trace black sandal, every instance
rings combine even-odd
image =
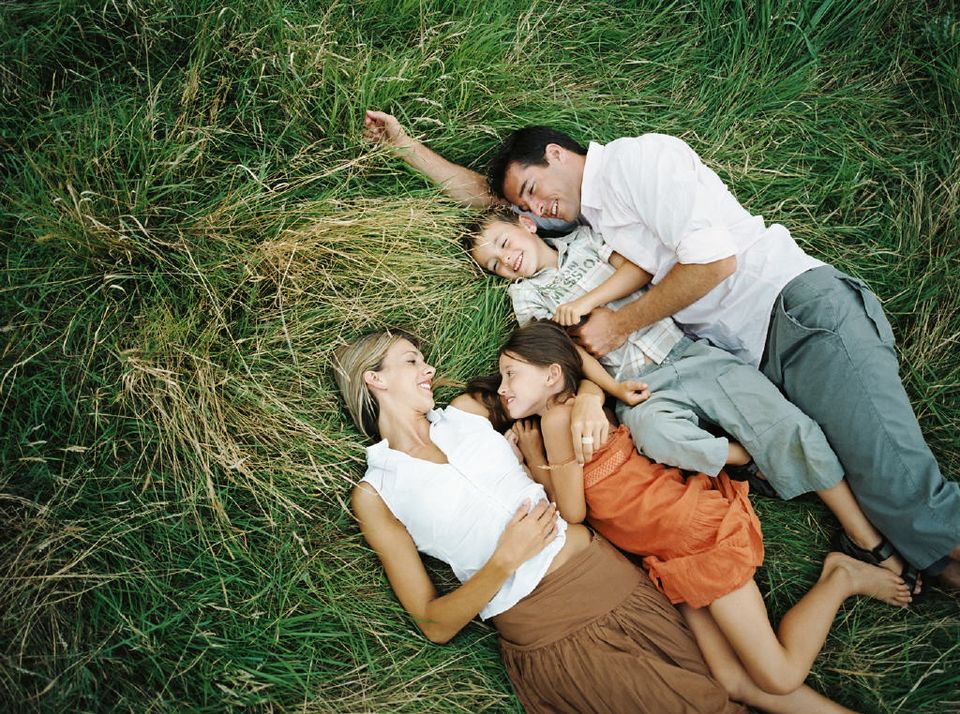
[[[862,562],[878,566],[885,560],[898,553],[891,544],[883,535],[879,545],[872,549],[864,549],[857,545],[843,529],[837,531],[832,540],[832,548]],[[920,593],[914,592],[920,576],[920,570],[907,562],[899,575],[908,587],[913,598],[917,597]]]
[[[725,466],[724,468],[731,480],[740,481],[746,481],[749,485],[751,493],[755,493],[770,498],[780,498],[780,496],[766,478],[761,478],[759,468],[753,460],[744,465],[736,466]]]

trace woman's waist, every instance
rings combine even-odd
[[[550,574],[557,570],[588,547],[591,541],[591,532],[587,527],[581,524],[568,524],[566,532],[566,539],[561,549],[553,559],[545,574],[545,576]]]

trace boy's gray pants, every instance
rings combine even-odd
[[[761,370],[789,399],[820,425],[843,466],[848,481],[866,515],[908,561],[935,574],[946,565],[946,555],[960,543],[960,483],[945,480],[923,436],[899,376],[892,330],[877,299],[864,283],[827,265],[797,275],[782,291],[773,308]]]
[[[704,341],[692,341],[684,337],[661,364],[648,364],[635,375],[619,375],[620,379],[637,378],[649,384],[651,395],[647,401],[634,407],[618,404],[617,415],[629,428],[639,449],[653,460],[685,469],[716,475],[727,461],[728,440],[711,434],[701,424],[706,423],[718,426],[743,445],[780,496],[789,499],[806,492],[830,488],[842,478],[843,470],[819,426],[786,399],[775,386],[754,367]]]

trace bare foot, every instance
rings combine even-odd
[[[869,596],[896,607],[905,607],[912,602],[912,596],[908,587],[901,577],[885,568],[864,563],[839,552],[830,552],[825,559],[821,579],[835,579],[845,584],[849,593]]]

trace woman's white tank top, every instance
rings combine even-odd
[[[529,478],[504,437],[484,418],[449,406],[428,412],[431,439],[446,455],[448,463],[442,465],[415,458],[393,449],[383,440],[367,449],[367,471],[362,480],[374,487],[394,515],[406,528],[420,551],[449,563],[459,581],[465,582],[489,560],[505,527],[525,499],[529,499],[531,507],[547,497],[543,487]],[[564,543],[567,524],[557,515],[558,536],[543,550],[520,566],[479,613],[485,619],[506,611],[535,589]]]

